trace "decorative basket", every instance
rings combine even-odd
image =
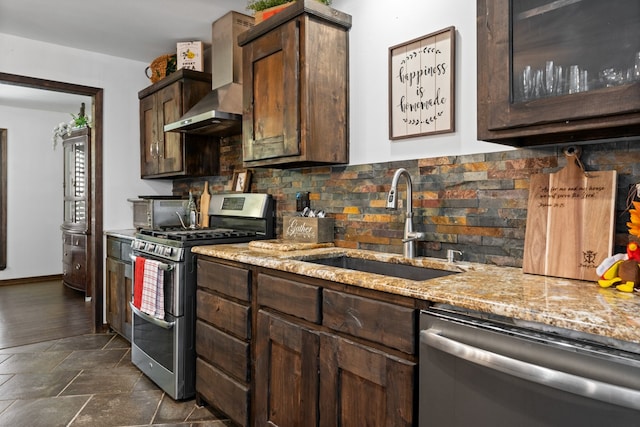
[[[176,54],[167,54],[158,57],[151,62],[150,66],[145,69],[145,73],[152,83],[155,83],[162,79],[168,75],[176,71],[177,58]]]

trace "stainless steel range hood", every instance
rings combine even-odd
[[[241,134],[242,106],[242,51],[237,42],[238,35],[254,25],[254,17],[231,11],[212,24],[212,46],[211,50],[212,64],[212,91],[189,110],[177,121],[164,126],[164,132],[179,132],[205,135],[226,136]]]

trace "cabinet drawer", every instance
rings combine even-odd
[[[320,288],[310,285],[265,274],[259,274],[258,278],[257,295],[257,301],[260,306],[270,307],[284,313],[317,323],[321,322],[320,309],[320,297],[321,293]]]
[[[250,273],[247,269],[221,264],[200,259],[198,259],[197,282],[199,287],[211,289],[223,294],[245,301],[250,301]]]
[[[107,238],[107,256],[113,258],[120,259],[121,257],[122,242],[114,238]]]
[[[233,337],[199,320],[196,323],[196,354],[200,357],[214,364],[243,382],[249,382],[249,362],[250,358],[249,351],[250,348],[248,343]]]
[[[250,307],[245,306],[199,289],[197,291],[197,318],[205,321],[224,331],[228,332],[242,339],[248,339],[250,335]]]
[[[201,359],[197,357],[196,362],[196,393],[200,395],[207,403],[221,410],[234,421],[242,426],[249,425],[249,401],[250,393],[248,387],[235,381],[230,377],[226,375]]]
[[[397,349],[410,354],[415,354],[415,340],[414,335],[416,311],[413,309],[331,290],[325,290],[323,296],[323,325],[338,331],[369,340]]]
[[[74,234],[64,233],[63,236],[63,243],[66,245],[74,246],[84,248],[86,247],[86,235],[78,234]]]

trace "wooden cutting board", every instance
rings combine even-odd
[[[200,224],[201,228],[209,228],[209,213],[210,195],[208,185],[208,181],[204,181],[204,188],[202,194],[200,198]]]
[[[606,258],[612,255],[614,240],[616,183],[617,178],[616,171],[589,171],[585,173],[576,155],[567,155],[567,166],[558,172],[547,174],[536,174],[531,177],[530,183],[523,263],[523,272],[529,273],[584,280],[597,280],[596,267]]]

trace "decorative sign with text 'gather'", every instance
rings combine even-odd
[[[455,52],[455,27],[450,27],[443,30],[389,48],[389,138],[393,140],[433,134],[453,132],[454,128],[455,70],[454,66]]]

